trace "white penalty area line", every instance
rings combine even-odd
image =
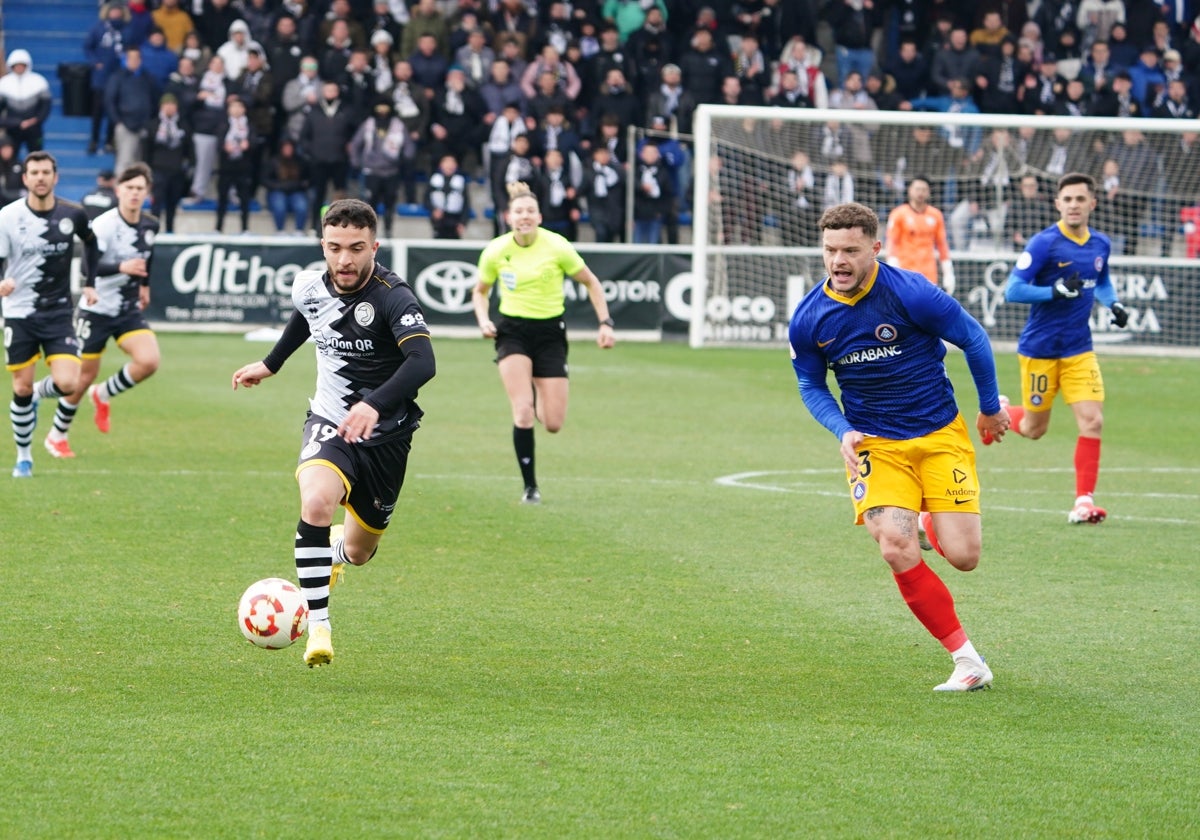
[[[828,489],[825,481],[819,486],[803,477],[836,476],[840,481],[844,476],[844,471],[830,468],[812,469],[749,471],[718,477],[713,482],[720,486],[766,492],[846,498],[846,491],[834,492]],[[1190,502],[1200,501],[1200,494],[1174,493],[1151,493],[1106,492],[1103,498],[1124,498],[1154,500],[1180,500]],[[1131,473],[1200,474],[1200,468],[1181,467],[1156,469],[1122,468],[1104,468],[1103,473]],[[1120,514],[1118,518],[1123,521],[1140,522],[1191,526],[1198,524],[1195,520],[1173,517],[1151,517]],[[988,510],[1061,516],[1062,510],[988,503]],[[1030,473],[1074,473],[1072,468],[1048,468],[1039,470],[989,469],[989,472]],[[1018,492],[1021,496],[1061,494],[1050,490],[1021,488]],[[1012,492],[988,487],[986,493],[1003,495]],[[785,477],[798,477],[790,481]]]

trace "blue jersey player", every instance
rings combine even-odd
[[[969,691],[990,687],[994,676],[963,630],[948,587],[921,559],[922,529],[933,547],[962,572],[977,567],[981,550],[979,487],[972,444],[943,363],[944,339],[964,349],[979,396],[980,413],[975,422],[980,433],[1002,438],[1010,422],[1000,403],[988,334],[952,297],[928,282],[924,275],[879,263],[878,217],[870,208],[852,202],[830,208],[819,218],[826,278],[800,301],[789,324],[789,344],[801,396],[811,414],[840,440],[857,524],[865,524],[893,573],[902,596],[914,615],[953,657],[954,673],[935,691]],[[841,391],[840,407],[826,381],[831,368]]]
[[[1032,440],[1042,437],[1048,429],[1053,401],[1059,390],[1074,413],[1079,433],[1075,451],[1076,500],[1067,521],[1076,524],[1098,524],[1106,518],[1106,510],[1095,505],[1093,496],[1098,477],[1103,417],[1104,386],[1091,338],[1090,317],[1096,300],[1112,310],[1112,324],[1125,328],[1129,317],[1126,309],[1118,300],[1109,275],[1110,239],[1087,225],[1097,202],[1095,180],[1089,175],[1070,172],[1059,179],[1055,202],[1061,221],[1033,236],[1010,274],[1006,288],[1006,301],[1030,304],[1030,315],[1018,343],[1022,388],[1022,406],[1009,408],[1013,431]]]

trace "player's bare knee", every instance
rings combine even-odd
[[[550,433],[557,433],[563,428],[563,422],[561,421],[548,421],[543,424],[546,431]]]
[[[965,572],[971,571],[977,567],[981,556],[982,548],[981,534],[968,532],[967,534],[956,535],[941,539],[940,544],[947,560],[955,569]]]
[[[316,497],[301,499],[301,519],[305,522],[316,527],[329,527],[332,523],[336,505],[330,505],[324,499]]]
[[[346,556],[348,562],[357,567],[365,565],[374,557],[378,549],[378,541],[373,544],[364,545],[354,544],[347,542],[343,546]]]
[[[970,551],[957,553],[951,550],[947,549],[943,546],[943,548],[946,552],[946,559],[954,568],[960,571],[967,572],[974,570],[977,567],[980,557],[979,551],[970,552]]]
[[[536,421],[536,415],[533,403],[513,405],[513,417],[514,425],[520,428],[532,428]]]
[[[901,540],[884,536],[879,541],[879,547],[882,558],[895,573],[906,571],[919,563],[921,559],[920,548],[915,536],[910,540]]]

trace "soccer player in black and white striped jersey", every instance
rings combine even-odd
[[[88,396],[95,410],[94,421],[103,434],[110,429],[110,400],[148,378],[159,368],[160,354],[157,339],[143,314],[150,301],[149,278],[152,264],[153,246],[160,225],[155,217],[142,211],[152,185],[151,169],[139,161],[125,168],[117,177],[117,206],[101,214],[92,222],[98,253],[94,279],[85,282],[76,320],[76,332],[82,358],[81,376],[73,393],[59,401],[52,428],[44,444],[54,458],[74,458],[67,435],[80,403]],[[130,357],[130,361],[98,385],[93,386],[100,369],[102,355],[110,338]]]
[[[311,667],[330,663],[333,655],[329,614],[329,589],[344,563],[361,566],[371,559],[391,519],[404,478],[412,437],[423,414],[415,401],[418,389],[435,375],[435,360],[424,316],[413,290],[397,275],[375,261],[378,221],[373,208],[359,200],[335,201],[324,216],[322,246],[328,269],[298,272],[291,287],[295,309],[278,342],[263,360],[245,365],[233,374],[233,388],[254,386],[273,375],[311,337],[316,344],[317,382],[304,430],[296,474],[301,496],[301,512],[295,538],[295,557],[298,581],[309,608],[309,635],[304,662]],[[346,511],[343,535],[330,537],[332,523],[339,503]]]
[[[10,405],[10,417],[18,455],[12,475],[19,478],[33,477],[32,440],[36,425],[38,400],[45,398],[60,398],[75,391],[80,377],[80,355],[72,318],[70,276],[74,237],[78,237],[84,245],[85,266],[92,272],[96,263],[97,243],[83,207],[55,196],[58,175],[56,159],[46,151],[31,152],[24,161],[22,179],[28,195],[0,209],[0,309],[5,321],[6,365],[13,377],[13,399]],[[44,355],[51,374],[34,383],[36,363]]]

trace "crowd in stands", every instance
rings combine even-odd
[[[505,183],[520,179],[536,184],[547,226],[575,238],[585,216],[598,241],[620,241],[626,227],[625,185],[632,185],[635,242],[678,241],[679,214],[689,209],[692,115],[700,103],[1037,115],[1149,116],[1195,120],[1200,97],[1200,20],[1187,16],[1187,4],[1129,0],[982,0],[426,0],[136,0],[106,3],[80,46],[92,69],[91,150],[112,149],[117,168],[144,159],[155,172],[154,207],[170,232],[177,208],[216,197],[218,230],[235,201],[245,231],[252,197],[263,196],[278,229],[312,230],[329,196],[358,193],[380,209],[386,235],[399,205],[425,205],[435,237],[461,238],[472,211],[469,183],[482,179],[488,184],[496,233],[504,230]],[[777,177],[790,192],[782,207],[763,207],[729,161],[717,161],[713,188],[741,198],[721,203],[723,237],[757,242],[765,216],[778,217],[779,234],[787,244],[811,244],[813,221],[826,203],[854,197],[884,208],[903,201],[905,175],[923,174],[935,185],[934,204],[948,204],[953,247],[965,247],[979,224],[1015,248],[1029,230],[999,230],[1014,220],[1043,218],[1025,210],[1057,175],[1076,168],[1095,173],[1104,187],[1101,223],[1135,217],[1164,180],[1160,149],[1132,130],[1115,137],[1088,132],[965,131],[938,125],[860,135],[832,122],[796,136]],[[48,95],[13,94],[12,76],[30,65],[27,53],[0,81],[0,188],[12,190],[8,163],[48,116]],[[1165,179],[1179,206],[1193,203],[1200,166],[1189,165]],[[1181,135],[1171,158],[1195,159],[1195,138]],[[629,125],[647,130],[632,155],[625,144]],[[1119,230],[1132,243],[1138,231]]]

